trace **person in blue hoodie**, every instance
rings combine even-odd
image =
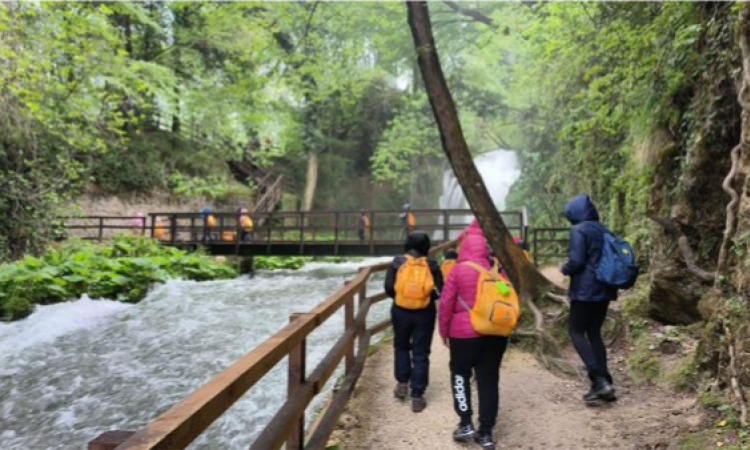
[[[605,227],[601,224],[598,212],[590,197],[586,194],[580,194],[565,205],[565,215],[572,225],[570,232],[568,261],[560,268],[563,274],[570,277],[570,285],[568,293],[570,299],[569,332],[573,344],[586,367],[591,381],[591,389],[582,397],[587,404],[596,405],[616,400],[612,377],[609,372],[607,360],[607,351],[601,333],[610,302],[617,299],[617,289],[605,285],[597,280],[596,269],[603,250]]]

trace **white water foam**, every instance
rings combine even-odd
[[[63,335],[82,329],[97,326],[114,314],[128,310],[132,305],[110,300],[94,300],[85,295],[81,299],[57,304],[37,306],[30,316],[20,321],[9,323],[0,323],[0,367],[4,366],[3,359],[15,357],[21,352],[30,347],[51,342]]]
[[[50,449],[85,448],[87,442],[104,431],[115,429],[138,429],[178,402],[285,325],[291,312],[306,312],[343,285],[344,280],[356,274],[356,267],[374,263],[370,260],[344,264],[313,263],[296,272],[261,274],[253,278],[206,282],[174,280],[157,287],[142,303],[131,305],[86,299],[41,308],[27,320],[3,326],[0,330],[0,349],[14,351],[16,356],[2,360],[0,377],[0,437],[3,450],[31,448]],[[210,449],[246,448],[270,419],[286,397],[286,366],[284,362],[275,368],[213,425],[189,448]],[[308,372],[312,371],[343,331],[343,315],[341,311],[312,333],[308,341]],[[373,309],[369,322],[373,323],[387,316],[389,302],[382,302]],[[374,279],[369,286],[371,293],[382,291],[382,276]]]

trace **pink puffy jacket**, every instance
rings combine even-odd
[[[480,336],[471,325],[468,311],[458,299],[459,295],[469,307],[472,308],[477,294],[476,290],[479,272],[461,262],[471,261],[489,270],[489,256],[486,239],[481,235],[475,234],[466,234],[459,251],[458,263],[449,274],[440,297],[439,310],[439,331],[442,338],[475,338]]]
[[[477,219],[475,217],[466,229],[463,230],[458,236],[458,241],[461,242],[469,235],[478,235],[484,237],[484,233],[479,224]]]

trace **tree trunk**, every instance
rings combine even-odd
[[[426,2],[407,2],[408,16],[424,84],[439,128],[442,145],[459,183],[470,206],[477,218],[489,243],[503,264],[512,282],[517,288],[524,299],[538,298],[551,288],[551,283],[528,261],[520,248],[514,244],[513,239],[496,208],[474,163],[464,137],[456,109],[442,71],[436,49]]]
[[[318,154],[316,151],[312,150],[309,155],[305,191],[303,200],[302,211],[311,211],[313,206],[314,199],[317,186],[318,174]]]

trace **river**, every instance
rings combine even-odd
[[[0,326],[0,446],[1,450],[22,449],[84,449],[88,441],[107,430],[136,430],[179,401],[286,324],[290,313],[307,311],[343,285],[344,280],[354,275],[358,267],[384,260],[369,259],[359,263],[330,264],[310,263],[298,271],[261,272],[252,278],[244,277],[226,281],[198,282],[175,280],[156,286],[146,299],[134,305],[86,298],[64,303],[39,307],[28,319]],[[286,366],[285,362],[275,368],[202,435],[190,449],[232,449],[247,448],[285,398]],[[343,315],[341,311],[313,333],[308,341],[308,371],[311,372],[343,330]],[[387,316],[388,302],[382,302],[371,309],[369,321],[373,323]],[[382,277],[371,280],[370,293],[382,292]]]

